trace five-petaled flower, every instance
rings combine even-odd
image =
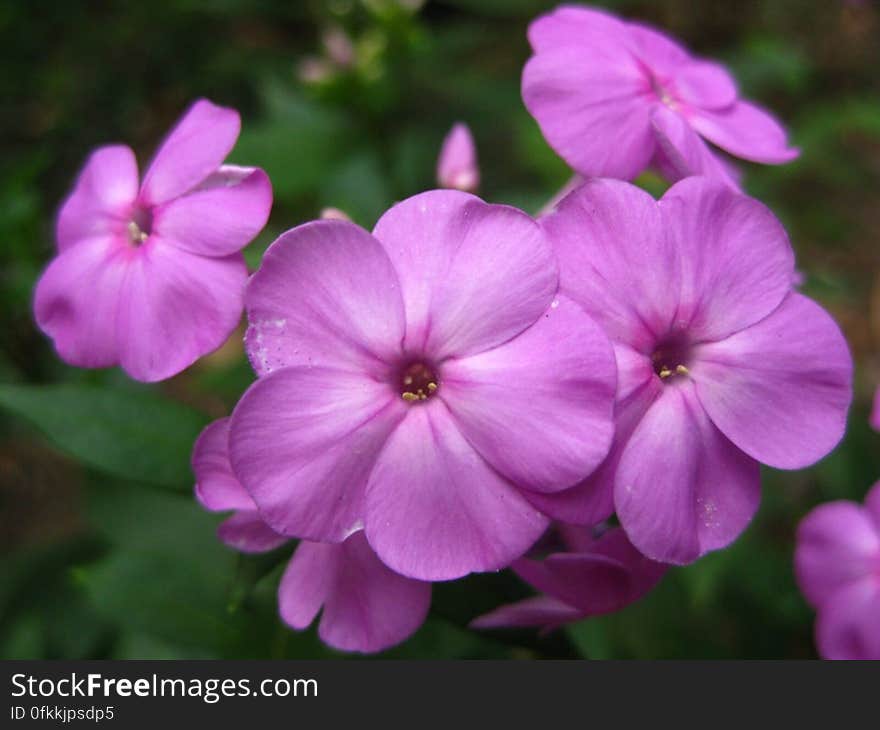
[[[706,145],[704,138],[737,158],[771,164],[785,163],[797,157],[798,151],[788,146],[785,131],[767,111],[739,97],[735,81],[721,65],[694,57],[668,36],[643,24],[628,22],[600,11],[574,6],[563,6],[534,20],[527,31],[534,54],[523,70],[522,89],[524,103],[539,124],[547,141],[572,168],[582,175],[632,179],[652,163],[674,181],[690,175],[712,176],[736,188],[736,175],[729,165]]]
[[[708,551],[726,546],[745,528],[760,503],[759,462],[782,469],[804,468],[826,455],[843,436],[851,394],[852,363],[844,337],[830,316],[814,302],[792,290],[793,253],[782,225],[762,203],[705,178],[692,177],[673,185],[659,202],[633,184],[608,180],[590,181],[562,201],[555,212],[541,219],[560,261],[560,293],[583,306],[603,327],[614,343],[618,372],[615,442],[605,462],[589,479],[568,492],[541,495],[541,507],[559,520],[593,525],[615,510],[632,543],[649,558],[672,563],[689,563]]]
[[[540,227],[526,214],[458,191],[440,190],[416,195],[394,206],[379,220],[372,235],[352,223],[335,220],[314,221],[285,233],[269,248],[244,297],[249,320],[245,347],[259,376],[232,413],[229,451],[234,472],[274,531],[315,541],[338,542],[361,528],[381,560],[400,574],[423,580],[449,580],[471,572],[501,569],[525,552],[549,524],[530,501],[580,482],[604,457],[612,440],[615,366],[608,338],[582,309],[558,293],[557,263]]]
[[[817,612],[815,631],[817,648],[822,657],[832,659],[880,660],[880,483],[876,483],[867,495],[863,506],[850,501],[831,502],[815,508],[800,524],[796,537],[795,570],[800,589]]]
[[[371,652],[381,651],[406,639],[424,622],[430,604],[431,584],[399,576],[382,564],[368,545],[361,530],[339,543],[300,542],[282,578],[278,593],[279,609],[282,619],[295,629],[302,630],[310,625],[321,610],[318,634],[328,645],[344,651]],[[264,523],[254,502],[232,473],[228,455],[229,418],[223,418],[209,425],[196,442],[192,462],[196,478],[196,497],[203,506],[212,511],[231,511],[235,513],[219,525],[218,536],[228,545],[243,552],[256,553],[272,550],[288,542],[288,538],[275,532]]]
[[[61,359],[80,368],[120,365],[134,379],[157,382],[179,372],[221,345],[240,321],[247,271],[240,250],[265,226],[273,200],[269,179],[261,169],[221,165],[238,138],[240,123],[238,112],[200,99],[190,108],[160,147],[139,186],[137,164],[132,149],[120,145],[98,148],[90,157],[59,214],[56,233],[58,253],[37,284],[34,307],[37,323],[53,340]]]

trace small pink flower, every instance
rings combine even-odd
[[[480,178],[475,142],[467,125],[461,122],[455,123],[443,142],[437,165],[437,177],[438,183],[441,187],[461,190],[467,192],[474,192],[479,188]]]
[[[540,227],[528,215],[507,206],[491,205],[460,191],[438,190],[420,194],[395,205],[378,222],[372,235],[350,222],[319,220],[284,233],[266,252],[260,269],[251,279],[245,296],[249,322],[245,348],[259,377],[234,409],[230,430],[230,453],[234,472],[274,531],[310,540],[337,543],[361,528],[383,562],[398,573],[422,580],[447,580],[472,572],[501,569],[523,554],[545,529],[548,521],[529,501],[577,483],[603,459],[611,442],[615,375],[613,356],[603,331],[577,306],[557,293],[557,264]]]
[[[325,643],[340,650],[359,652],[377,652],[399,643],[409,637],[423,623],[429,609],[431,593],[431,584],[402,577],[384,566],[369,547],[362,531],[357,531],[341,543],[325,544],[303,541],[298,545],[279,586],[279,610],[284,621],[297,630],[307,629],[323,606],[318,633]],[[193,468],[197,478],[196,497],[202,505],[212,511],[234,511],[233,515],[220,525],[217,535],[227,544],[240,551],[257,553],[273,550],[290,539],[275,532],[264,523],[254,502],[232,473],[228,455],[229,419],[221,419],[209,425],[196,442],[193,453]]]
[[[769,164],[787,163],[799,153],[788,146],[784,128],[765,110],[739,98],[735,82],[721,65],[694,57],[671,38],[647,26],[624,21],[610,14],[577,6],[563,6],[536,19],[529,27],[529,38],[534,54],[524,68],[522,83],[523,101],[558,154],[581,175],[632,179],[652,163],[674,181],[690,175],[712,176],[736,188],[738,175],[704,143],[702,137],[736,157]]]
[[[195,103],[163,142],[139,186],[137,163],[131,149],[122,145],[102,147],[92,153],[59,214],[56,233],[58,253],[37,284],[34,308],[38,326],[53,339],[61,359],[80,367],[106,367],[119,364],[134,379],[158,382],[179,372],[221,345],[241,320],[243,287],[248,274],[240,251],[267,222],[273,195],[268,177],[259,169],[220,165],[239,137],[239,113],[201,99]]]
[[[689,563],[708,551],[725,547],[741,533],[757,509],[760,496],[759,462],[781,469],[801,469],[824,457],[842,438],[851,397],[852,362],[845,340],[832,318],[813,301],[792,290],[794,256],[782,225],[764,205],[707,178],[691,177],[672,186],[659,202],[634,185],[620,181],[592,180],[568,196],[552,214],[540,219],[560,260],[560,293],[583,306],[604,328],[615,346],[618,374],[615,442],[604,463],[584,483],[566,492],[542,495],[536,503],[557,520],[595,525],[615,510],[634,547],[650,558],[671,563]]]
[[[808,514],[798,528],[795,558],[795,572],[801,591],[817,612],[815,631],[817,647],[820,655],[827,659],[880,660],[880,483],[876,483],[867,495],[864,506],[848,501],[837,501],[821,505]]]
[[[546,631],[588,617],[615,612],[640,599],[656,586],[668,567],[645,557],[631,545],[622,528],[611,528],[596,536],[592,528],[558,525],[559,532],[566,550],[549,554],[542,560],[520,559],[511,566],[517,575],[542,594],[538,596],[500,607],[474,620],[470,626],[474,628],[523,627],[539,626]]]

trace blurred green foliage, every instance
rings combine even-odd
[[[231,0],[130,3],[98,1],[0,3],[0,160],[0,308],[0,656],[33,658],[330,657],[313,630],[296,634],[279,624],[273,595],[290,547],[259,557],[239,557],[213,536],[220,517],[203,512],[192,500],[188,456],[193,439],[207,419],[227,414],[252,379],[238,338],[176,379],[151,387],[132,383],[116,370],[91,372],[66,367],[33,325],[30,304],[34,281],[52,254],[54,213],[91,147],[114,140],[132,144],[143,166],[162,135],[191,100],[201,95],[242,110],[244,127],[232,160],[266,168],[277,195],[270,225],[246,253],[252,268],[275,235],[333,205],[368,227],[394,201],[432,186],[438,144],[454,120],[466,120],[476,133],[485,197],[536,211],[570,176],[521,105],[518,76],[528,53],[525,30],[531,17],[554,4],[537,0],[329,0]],[[870,2],[617,1],[605,4],[618,12],[663,26],[700,53],[728,62],[745,91],[785,119],[804,155],[790,166],[747,168],[746,187],[779,213],[789,229],[806,281],[805,290],[832,310],[845,329],[857,361],[857,397],[845,443],[819,466],[798,473],[765,472],[764,504],[752,526],[732,548],[670,573],[650,597],[616,615],[589,620],[542,638],[531,632],[471,632],[466,622],[497,604],[527,595],[527,590],[506,572],[435,586],[431,618],[416,636],[387,657],[812,657],[811,613],[794,586],[791,559],[796,522],[820,500],[861,497],[880,475],[880,437],[866,428],[869,393],[880,380],[880,138],[880,11]]]

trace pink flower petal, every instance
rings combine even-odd
[[[469,627],[475,629],[486,629],[516,627],[544,627],[549,630],[564,624],[577,621],[584,618],[581,612],[559,600],[548,596],[541,595],[525,599],[511,604],[503,605],[471,621]]]
[[[534,588],[547,594],[501,607],[473,621],[470,625],[475,628],[491,628],[509,626],[540,626],[550,630],[562,624],[619,610],[644,596],[659,582],[668,567],[644,557],[631,544],[622,529],[613,527],[597,538],[591,536],[588,528],[577,531],[584,535],[576,540],[581,545],[576,552],[554,553],[542,561],[522,559],[513,564],[514,571]],[[571,533],[572,527],[563,525],[559,531]]]
[[[540,592],[552,596],[573,607],[577,608],[582,615],[598,615],[618,610],[626,603],[625,599],[630,590],[630,577],[627,568],[620,562],[607,556],[595,554],[555,553],[542,560],[519,559],[511,566],[518,576]]]
[[[405,329],[404,312],[397,275],[381,245],[368,233],[354,224],[337,220],[323,220],[305,224],[284,233],[267,250],[260,268],[250,281],[245,296],[249,325],[246,337],[246,348],[251,362],[258,375],[289,365],[326,366],[369,372],[381,378],[387,369],[387,362],[398,359]]]
[[[119,348],[117,320],[120,297],[129,268],[130,251],[116,242],[111,236],[84,239],[75,246],[69,247],[52,261],[37,283],[35,294],[34,309],[36,321],[41,330],[53,339],[58,354],[65,362],[78,367],[107,367],[119,363]]]
[[[119,227],[121,219],[128,214],[138,194],[138,171],[136,159],[131,149],[122,145],[100,147],[90,155],[78,177],[73,190],[64,202],[58,216],[56,232],[58,250],[63,251],[81,240],[107,236]]]
[[[544,531],[548,523],[513,486],[488,466],[461,434],[442,401],[436,399],[410,407],[406,419],[389,438],[370,477],[366,500],[366,534],[370,543],[385,564],[401,574],[423,580],[445,580],[457,578],[471,572],[498,570],[522,555]]]
[[[253,168],[233,168],[226,166],[209,179],[209,184],[157,207],[153,213],[153,232],[163,239],[193,253],[215,257],[236,253],[250,242],[266,224],[272,204],[272,189],[268,176],[261,170]]]
[[[342,543],[318,543],[305,541],[300,542],[283,575],[278,589],[279,612],[285,623],[297,630],[304,630],[313,622],[333,589],[338,569],[338,564],[343,558]]]
[[[681,276],[681,291],[675,326],[686,332],[691,341],[718,340],[759,321],[775,310],[790,290],[794,268],[794,256],[785,231],[771,211],[755,199],[733,192],[729,188],[704,178],[692,178],[676,183],[663,197],[660,203],[663,220],[680,258]]]
[[[132,250],[128,274],[119,300],[118,327],[121,366],[132,378],[147,382],[158,381],[179,373],[201,357],[216,349],[226,341],[241,319],[243,292],[248,273],[240,254],[222,258],[208,258],[192,254],[167,244],[156,236],[151,236],[141,247]]]
[[[573,552],[553,553],[542,561],[521,559],[514,564],[513,569],[524,580],[540,591],[554,597],[579,610],[581,617],[618,611],[647,594],[661,579],[668,566],[648,559],[634,548],[623,529],[615,527],[592,539],[586,548]]]
[[[847,413],[851,401],[852,362],[845,339],[831,317],[817,304],[797,293],[791,293],[775,312],[757,324],[720,341],[699,346],[691,372],[701,402],[717,427],[741,449],[760,462],[782,469],[803,468],[822,458],[837,445],[845,430]]]
[[[435,360],[478,353],[504,342],[533,324],[547,308],[556,291],[558,280],[553,254],[539,227],[529,216],[511,207],[487,204],[472,195],[452,190],[436,190],[414,196],[392,207],[377,223],[374,234],[385,248],[399,276],[407,322],[404,349],[415,354],[426,353]]]
[[[839,590],[853,583],[871,576],[880,564],[880,531],[866,509],[852,502],[838,501],[821,505],[812,511],[801,523],[798,529],[795,556],[795,571],[801,591],[813,606],[819,608]]]
[[[819,653],[823,658],[835,660],[880,660],[880,582],[875,578],[853,583],[838,591],[820,608],[816,625],[816,641]]]
[[[563,491],[550,494],[524,492],[529,500],[544,513],[554,519],[566,523],[591,526],[606,520],[614,511],[613,495],[615,474],[628,439],[650,406],[662,391],[663,386],[654,373],[649,358],[624,345],[618,344],[614,347],[618,370],[618,380],[615,410],[615,436],[610,451],[596,471],[577,485]]]
[[[608,519],[614,513],[613,496],[613,480],[608,477],[603,463],[593,475],[573,486],[561,491],[550,493],[545,493],[523,490],[523,494],[534,506],[551,519],[585,525],[598,523]]]
[[[443,141],[437,164],[436,174],[438,183],[441,187],[461,190],[467,192],[475,192],[479,186],[480,174],[477,159],[476,147],[470,130],[466,124],[458,122],[454,125]]]
[[[674,78],[681,69],[694,62],[688,51],[677,41],[665,33],[649,25],[637,22],[626,22],[627,36],[627,45],[638,59],[644,64],[660,83],[664,84]]]
[[[305,539],[338,542],[362,525],[364,489],[378,454],[391,431],[408,411],[402,399],[396,398],[386,383],[378,382],[365,374],[319,367],[294,366],[277,370],[255,382],[244,395],[233,413],[230,429],[230,455],[234,473],[252,496],[268,524],[276,531]]]
[[[664,386],[663,393],[652,405],[629,439],[617,469],[615,488],[615,501],[618,516],[632,543],[644,555],[658,561],[679,564],[692,562],[706,552],[727,546],[744,530],[756,511],[760,496],[759,465],[740,451],[711,423],[688,381]]]
[[[652,122],[657,138],[657,149],[653,163],[667,179],[674,182],[691,176],[704,176],[720,181],[735,190],[739,190],[739,180],[733,166],[716,155],[682,117],[665,106],[658,106],[653,113]]]
[[[535,52],[557,49],[561,46],[574,46],[589,45],[594,48],[598,47],[603,56],[609,58],[622,58],[626,55],[625,47],[629,32],[625,24],[618,18],[611,14],[597,9],[582,7],[559,6],[555,9],[538,17],[528,27],[528,39]]]
[[[274,531],[265,523],[259,513],[255,510],[237,512],[219,525],[217,533],[220,540],[228,546],[243,553],[261,553],[273,550],[287,542],[289,538]]]
[[[664,231],[657,202],[641,189],[620,181],[598,180],[585,183],[559,204],[556,211],[540,219],[560,261],[560,293],[572,298],[603,326],[612,341],[626,343],[639,350],[649,350],[659,338],[668,331],[678,304],[678,256]]]
[[[211,511],[243,510],[248,511],[256,511],[256,506],[252,499],[233,473],[229,458],[229,418],[221,418],[208,425],[202,432],[194,445],[192,457],[192,467],[196,477],[195,494],[202,506]]]
[[[608,13],[586,8],[563,6],[541,16],[529,25],[528,35],[535,54],[525,65],[522,80],[523,100],[552,148],[578,172],[586,176],[604,176],[631,179],[645,168],[652,156],[654,145],[649,116],[652,103],[650,79],[633,50],[634,41],[628,24]]]
[[[737,91],[736,82],[722,65],[709,61],[694,60],[686,63],[676,71],[673,82],[676,96],[688,105],[705,109],[722,109],[735,103],[737,99]]]
[[[380,562],[369,546],[362,532],[357,532],[341,544],[332,545],[304,542],[300,544],[283,577],[279,590],[279,605],[282,618],[294,628],[302,629],[309,625],[323,605],[318,635],[330,646],[344,651],[377,652],[399,643],[414,633],[426,618],[430,603],[431,587],[429,583],[409,579],[394,573]]]
[[[186,193],[197,186],[218,169],[235,144],[240,130],[240,117],[234,109],[217,106],[204,98],[195,102],[181,118],[163,142],[144,176],[141,191],[142,203],[151,206],[161,204]]]
[[[539,491],[554,492],[577,483],[593,470],[607,454],[614,433],[613,416],[616,379],[616,366],[611,346],[601,329],[572,301],[560,296],[534,326],[509,342],[481,354],[452,361],[444,366],[439,396],[444,399],[467,440],[496,470],[519,486]]]
[[[547,142],[575,171],[587,177],[598,176],[632,179],[647,166],[654,153],[654,139],[650,122],[650,113],[654,102],[647,93],[649,83],[636,60],[624,52],[612,59],[602,58],[596,46],[580,45],[541,50],[525,64],[522,79],[522,97],[526,107],[538,123]]]
[[[798,149],[789,147],[785,130],[772,115],[757,105],[744,101],[740,101],[726,109],[715,111],[705,110],[695,110],[690,117],[690,122],[694,129],[709,140],[731,154],[744,159],[762,163],[775,164],[788,162],[800,155]]]

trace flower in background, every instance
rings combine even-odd
[[[820,505],[807,515],[798,527],[795,556],[795,572],[800,589],[817,612],[815,631],[817,648],[822,658],[831,659],[880,660],[880,483],[876,483],[868,494],[863,507],[851,501],[838,501]]]
[[[480,174],[477,159],[476,147],[471,132],[466,124],[458,122],[450,130],[443,142],[437,165],[437,181],[441,187],[461,190],[467,192],[474,192],[478,189],[480,181]]]
[[[53,340],[61,359],[79,367],[106,367],[118,364],[132,377],[145,382],[169,378],[221,345],[240,322],[247,270],[240,251],[265,226],[273,200],[269,178],[259,169],[221,165],[238,138],[240,123],[238,112],[201,99],[190,108],[160,147],[139,186],[137,165],[132,149],[119,145],[99,148],[90,157],[59,214],[56,231],[58,254],[37,283],[34,306],[37,323]]]
[[[249,321],[245,347],[259,378],[242,397],[232,416],[229,441],[232,469],[276,532],[320,542],[340,542],[360,528],[383,562],[398,573],[422,580],[449,580],[471,572],[501,569],[523,554],[544,531],[549,521],[530,502],[531,497],[575,485],[604,459],[613,436],[614,358],[606,336],[581,308],[557,293],[557,263],[540,227],[526,213],[457,191],[439,190],[416,195],[390,208],[371,234],[352,223],[330,219],[308,223],[283,234],[268,250],[245,295]]]
[[[695,176],[673,185],[659,202],[634,185],[620,181],[592,180],[568,196],[553,213],[540,219],[560,261],[560,293],[583,306],[604,328],[614,344],[618,370],[615,442],[606,460],[592,476],[568,492],[541,495],[536,504],[558,520],[593,525],[614,510],[635,547],[651,559],[680,564],[691,562],[706,552],[726,546],[745,528],[758,506],[760,494],[759,462],[781,469],[802,469],[826,455],[843,436],[851,396],[852,362],[844,337],[831,317],[813,301],[792,290],[794,256],[783,227],[765,206],[716,182]]]
[[[547,631],[587,617],[615,612],[640,599],[656,586],[668,567],[645,557],[634,548],[620,527],[611,528],[597,534],[593,528],[559,525],[558,530],[564,545],[564,550],[549,554],[542,560],[520,559],[511,566],[517,575],[542,594],[500,607],[474,620],[470,625],[474,628],[527,627],[537,626]]]
[[[522,92],[525,105],[538,122],[547,141],[569,165],[582,175],[632,179],[652,163],[674,181],[690,175],[712,176],[736,188],[736,173],[705,143],[703,138],[738,158],[775,165],[795,159],[799,151],[788,146],[785,130],[766,110],[739,98],[735,81],[721,65],[691,56],[682,46],[664,34],[642,24],[627,22],[607,13],[576,6],[562,6],[532,22],[528,34],[534,54],[523,70]]]
[[[334,220],[351,221],[350,216],[342,210],[334,207],[325,207],[320,212],[319,216],[321,219]]]
[[[328,645],[344,651],[367,652],[381,651],[406,639],[424,622],[430,603],[431,585],[395,574],[379,561],[359,530],[338,544],[321,544],[304,541],[299,544],[284,574],[279,589],[279,609],[283,620],[297,630],[306,629],[323,607],[318,636]],[[233,515],[219,525],[218,536],[228,545],[243,552],[256,553],[273,550],[290,539],[275,532],[263,522],[251,497],[234,476],[228,458],[228,419],[219,419],[205,429],[194,447],[192,462],[196,478],[196,497],[202,505],[212,511],[233,511]]]

